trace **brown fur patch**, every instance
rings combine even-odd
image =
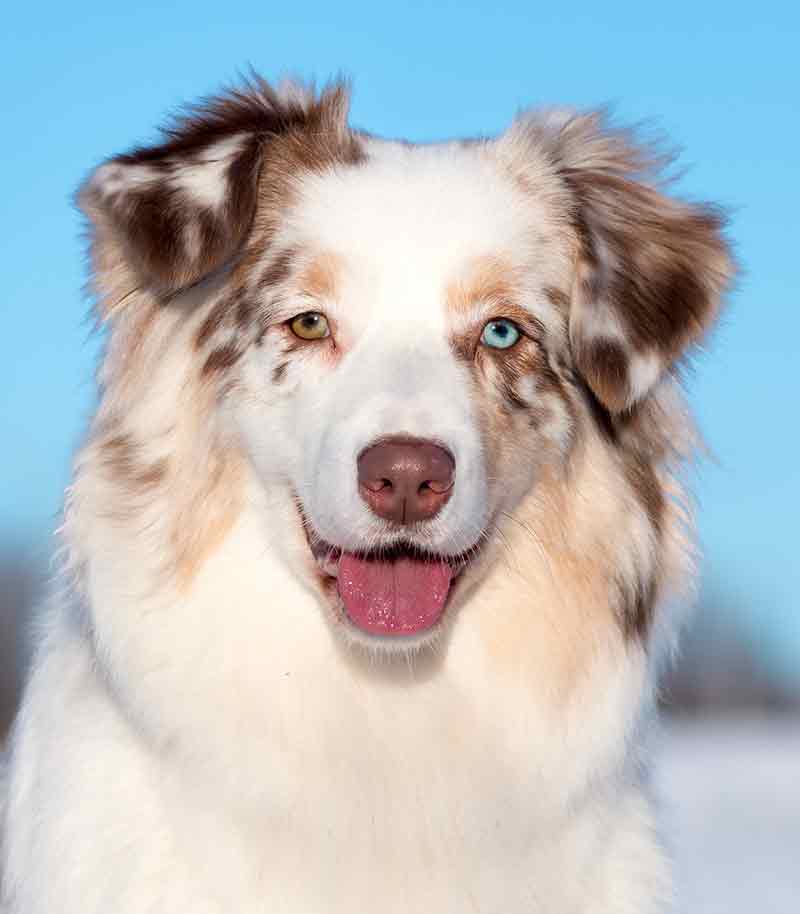
[[[528,412],[531,427],[539,427],[550,415],[549,398],[556,396],[574,421],[575,415],[574,407],[557,372],[550,365],[543,341],[544,329],[526,312],[528,324],[526,332],[536,331],[535,338],[525,336],[509,350],[481,350],[481,358],[492,358],[499,378],[497,386],[509,411],[524,410]],[[527,378],[531,378],[535,385],[535,393],[532,400],[528,400],[519,390],[520,383]]]
[[[155,540],[152,555],[158,572],[184,590],[189,585],[208,556],[220,544],[240,513],[244,472],[241,456],[218,445],[213,429],[214,387],[203,383],[196,368],[181,386],[182,393],[173,423],[167,432],[155,434],[149,446],[163,457],[147,457],[144,446],[113,412],[109,416],[99,415],[96,429],[80,460],[75,489],[80,493],[88,480],[91,484],[76,501],[91,500],[99,517],[114,524],[130,524],[134,536],[144,525]],[[125,371],[110,374],[107,391],[108,402],[118,406],[120,396],[140,400],[154,394],[149,385],[152,372],[145,370],[159,350],[159,337],[151,320],[147,325],[148,331],[126,354]],[[107,489],[95,487],[98,477],[110,484]],[[157,309],[156,314],[163,320],[170,319],[170,313]]]
[[[666,371],[691,346],[699,342],[713,323],[736,269],[724,235],[725,217],[716,207],[669,198],[658,188],[664,185],[661,172],[670,159],[647,143],[638,140],[633,131],[613,128],[600,111],[538,118],[535,114],[519,120],[506,142],[511,169],[527,193],[550,201],[554,217],[572,224],[573,244],[577,252],[571,334],[576,365],[606,407],[616,412],[631,406],[631,396],[645,396],[648,390],[631,390],[627,363],[622,363],[621,350],[601,341],[603,320],[614,325],[607,336],[614,341],[621,332],[628,354],[658,355]],[[571,201],[563,199],[556,186],[572,197]],[[560,293],[550,299],[560,306]]]
[[[719,297],[728,284],[732,271],[730,257],[721,232],[724,226],[724,217],[713,207],[681,204],[667,198],[652,188],[619,174],[569,172],[569,181],[579,195],[594,247],[593,258],[609,261],[599,267],[604,276],[599,282],[600,295],[605,297],[628,332],[634,349],[648,351],[655,348],[673,360],[688,342],[699,339],[715,316],[719,305]]]
[[[576,286],[583,312],[599,303],[610,311],[623,331],[631,353],[659,352],[666,366],[676,360],[688,346],[699,341],[715,318],[733,270],[722,234],[723,218],[710,207],[690,206],[672,201],[651,188],[619,175],[570,171],[569,180],[581,202],[586,228],[583,238],[591,240],[584,255],[588,273]],[[580,321],[573,329],[577,362],[600,398],[611,410],[618,411],[629,405],[631,395],[626,357],[617,342],[591,337],[583,340]]]
[[[348,92],[340,84],[323,93],[316,104],[308,112],[306,121],[269,138],[264,150],[268,166],[263,169],[259,182],[257,212],[250,243],[237,267],[237,274],[249,276],[256,270],[265,250],[270,246],[283,214],[297,200],[298,186],[297,178],[305,172],[319,172],[338,167],[355,167],[367,160],[361,136],[347,127]]]
[[[205,376],[227,371],[236,364],[243,354],[242,349],[233,342],[229,342],[215,349],[209,354],[204,363],[202,369],[202,375]]]
[[[256,287],[259,292],[263,292],[281,284],[288,280],[292,273],[299,253],[296,248],[287,248],[276,253],[270,261],[267,267],[257,280]]]
[[[341,83],[302,100],[281,97],[265,82],[256,76],[248,85],[205,101],[163,130],[164,143],[118,156],[88,181],[79,194],[79,202],[91,219],[102,245],[115,245],[136,278],[166,296],[195,282],[222,266],[245,244],[258,208],[267,209],[279,198],[285,198],[290,179],[304,170],[320,170],[337,164],[361,162],[364,156],[358,136],[347,128],[348,92]],[[185,188],[182,175],[209,168],[211,179],[224,182],[219,204],[211,206]],[[212,154],[217,144],[230,159],[223,172]]]
[[[543,290],[545,296],[551,304],[561,312],[568,312],[570,301],[570,297],[568,293],[554,286],[546,286]]]
[[[537,483],[536,490],[513,511],[505,516],[503,543],[498,562],[477,599],[486,594],[486,611],[479,616],[478,631],[489,663],[496,674],[530,683],[531,689],[539,689],[544,675],[551,688],[550,699],[557,708],[569,702],[582,680],[591,657],[619,624],[609,593],[610,559],[605,543],[591,530],[587,544],[575,537],[587,534],[587,524],[575,516],[583,509],[590,487],[582,482],[584,474],[579,470],[569,482],[547,472]]]
[[[231,297],[225,297],[213,306],[204,320],[201,325],[195,336],[194,344],[196,349],[201,349],[225,326],[228,318],[233,307],[233,301]]]
[[[651,576],[631,590],[618,582],[617,587],[619,593],[618,604],[623,635],[630,641],[636,640],[645,643],[652,625],[656,602],[657,589],[655,577]]]
[[[333,253],[328,252],[317,255],[298,276],[298,285],[301,291],[313,299],[332,299],[336,298],[342,264],[340,257]]]
[[[612,411],[622,411],[628,403],[629,395],[628,367],[629,361],[627,352],[618,341],[608,338],[596,338],[588,341],[576,341],[575,348],[576,358],[583,374],[592,389],[603,404]]]
[[[493,360],[499,383],[497,385],[509,405],[516,408],[527,408],[530,404],[521,397],[517,390],[517,384],[524,378],[531,375],[538,381],[538,374],[545,362],[543,354],[537,343],[523,337],[515,346],[508,350],[495,351],[490,349],[481,349],[481,358]]]
[[[303,124],[294,124],[275,134],[275,141],[269,150],[270,167],[286,175],[296,174],[305,171],[320,172],[336,166],[361,164],[366,159],[360,136],[347,128],[347,118],[349,106],[349,92],[343,84],[337,84],[324,91],[314,103],[306,108]]]
[[[136,445],[132,436],[125,433],[118,432],[98,442],[98,450],[103,464],[110,476],[119,484],[125,487],[129,496],[142,497],[158,486],[165,480],[168,468],[166,460],[161,459],[147,463],[141,459],[140,449]]]
[[[477,258],[468,264],[461,275],[450,283],[446,288],[445,299],[448,309],[457,314],[462,313],[469,314],[477,303],[488,302],[510,302],[514,300],[518,287],[512,267],[500,256],[486,255]]]
[[[478,336],[474,328],[469,328],[468,330],[459,333],[451,334],[450,341],[451,350],[458,359],[471,364],[475,354],[475,350],[478,340]]]
[[[538,319],[512,299],[502,298],[489,301],[483,318],[472,325],[449,335],[451,348],[457,357],[466,361],[471,361],[479,350],[480,338],[486,322],[493,319],[507,318],[517,324],[530,341],[534,341],[534,345],[540,344],[544,337],[544,329]],[[497,359],[516,361],[518,349],[525,347],[526,340],[524,340],[509,349],[496,352]],[[473,306],[480,301],[473,299]]]
[[[281,383],[285,376],[289,363],[284,361],[275,366],[272,371],[272,380],[273,384],[277,384]]]
[[[214,210],[176,189],[170,172],[148,156],[157,155],[165,162],[174,154],[170,142],[156,150],[144,150],[118,157],[114,161],[123,175],[127,167],[147,167],[154,175],[152,182],[140,186],[135,183],[109,195],[89,183],[80,197],[87,212],[102,210],[109,227],[120,240],[133,267],[142,280],[162,294],[168,295],[197,281],[222,265],[243,241],[251,223],[255,207],[256,180],[260,166],[260,144],[257,136],[243,139],[241,149],[225,173],[228,186],[224,202]],[[188,230],[196,243],[188,247],[186,235]],[[203,167],[188,160],[181,168]]]
[[[624,457],[624,467],[626,477],[639,502],[642,506],[652,526],[657,533],[661,530],[664,512],[664,497],[661,485],[650,461],[640,455],[628,452]]]
[[[245,331],[251,327],[253,318],[257,309],[253,300],[245,294],[241,294],[237,301],[234,313],[234,321],[237,328],[241,331]]]
[[[179,586],[185,589],[189,586],[206,560],[223,541],[233,526],[242,508],[243,466],[241,459],[236,454],[212,452],[210,463],[204,469],[204,478],[186,502],[182,504],[174,519],[172,530],[172,543],[175,559],[175,572]]]

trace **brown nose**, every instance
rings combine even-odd
[[[376,515],[403,524],[408,524],[432,518],[444,506],[452,492],[455,463],[451,454],[443,448],[431,442],[419,439],[397,437],[384,439],[362,452],[358,459],[358,478],[360,495]]]

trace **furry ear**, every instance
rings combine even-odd
[[[575,200],[575,212],[581,243],[570,314],[570,339],[576,365],[597,397],[612,412],[620,412],[635,405],[690,346],[699,342],[716,319],[722,299],[735,271],[730,251],[722,233],[725,219],[715,207],[690,204],[667,197],[657,187],[657,172],[665,161],[634,141],[630,133],[606,127],[600,114],[568,116],[550,134],[550,151]]]
[[[332,137],[345,132],[348,101],[346,86],[334,85],[316,97],[311,89],[288,83],[275,90],[257,76],[242,88],[202,102],[164,130],[164,143],[117,156],[98,168],[79,191],[78,201],[94,227],[94,258],[98,273],[124,270],[131,285],[141,285],[165,297],[202,279],[229,261],[246,241],[255,213],[260,173],[270,140],[282,135],[300,145],[304,133],[314,132]]]
[[[260,161],[260,143],[257,136],[245,133],[234,133],[205,138],[191,147],[168,144],[116,157],[96,170],[79,194],[79,201],[98,229],[112,234],[139,280],[159,293],[168,294],[194,283],[226,262],[242,243],[253,218]]]

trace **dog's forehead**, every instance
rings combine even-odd
[[[290,231],[314,250],[333,254],[343,266],[342,286],[349,286],[351,292],[371,295],[370,308],[403,302],[409,307],[443,301],[445,290],[474,271],[476,263],[509,263],[531,249],[531,241],[547,218],[543,205],[525,196],[495,160],[488,145],[443,144],[434,146],[411,146],[393,142],[369,140],[365,163],[305,177],[290,220]]]

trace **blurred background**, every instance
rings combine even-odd
[[[289,74],[324,79],[341,72],[354,79],[353,122],[374,132],[421,141],[502,131],[520,107],[540,104],[611,105],[619,122],[647,122],[684,150],[681,192],[726,205],[743,273],[709,354],[700,356],[688,387],[712,455],[691,471],[705,556],[698,612],[664,694],[667,719],[656,777],[679,874],[679,910],[703,912],[795,912],[800,894],[800,618],[796,520],[800,508],[798,343],[800,332],[797,270],[800,122],[798,117],[800,16],[796,3],[735,4],[716,2],[570,4],[438,2],[303,4],[191,2],[118,4],[45,2],[6,8],[1,38],[3,230],[0,253],[5,288],[0,357],[0,732],[11,718],[24,674],[32,609],[45,590],[69,462],[94,404],[93,369],[102,341],[87,316],[82,225],[70,197],[87,171],[103,157],[149,139],[167,111],[236,79],[250,64],[270,79]]]

